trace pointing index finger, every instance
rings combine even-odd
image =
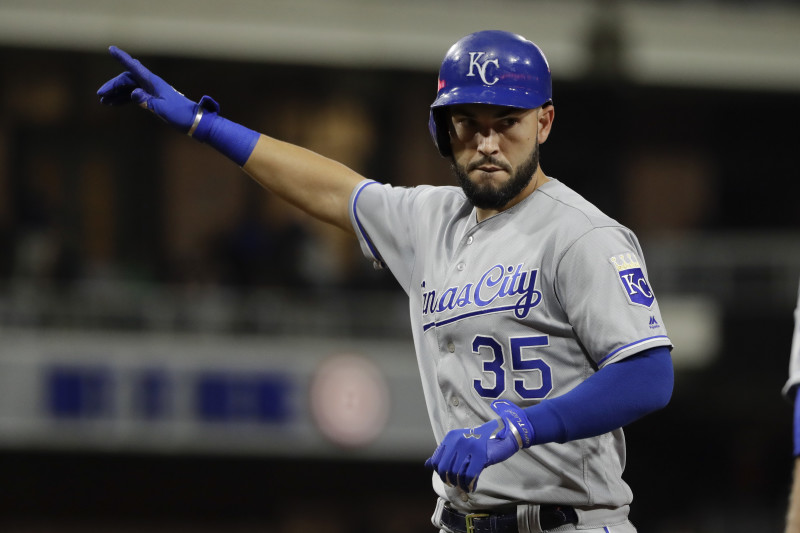
[[[141,64],[141,62],[135,59],[122,49],[112,45],[109,47],[109,51],[113,58],[122,64],[145,89],[150,89],[151,85],[150,75],[151,75],[150,71]]]

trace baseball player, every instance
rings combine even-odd
[[[120,49],[109,49],[126,70],[97,91],[104,104],[138,103],[181,131],[225,154],[260,184],[318,218],[355,234],[367,258],[389,269],[408,295],[411,326],[428,412],[438,446],[425,464],[433,471],[433,487],[439,499],[431,520],[441,531],[465,533],[567,531],[619,533],[636,531],[627,516],[633,493],[622,479],[626,453],[622,427],[668,403],[673,387],[671,344],[650,283],[641,248],[633,233],[597,209],[562,182],[546,175],[539,164],[539,145],[548,139],[554,120],[550,69],[540,48],[523,37],[503,31],[481,31],[462,38],[448,50],[441,65],[437,95],[431,107],[429,129],[439,153],[449,159],[460,186],[401,188],[368,180],[343,165],[296,146],[260,134],[220,116],[218,104],[205,95],[195,104]],[[614,120],[613,110],[603,110],[591,120]]]
[[[789,370],[789,377],[782,391],[785,397],[794,404],[793,432],[793,450],[794,464],[793,481],[787,515],[785,533],[800,533],[800,397],[797,393],[797,386],[800,382],[800,290],[799,288],[797,305],[794,314],[795,327],[791,346]]]

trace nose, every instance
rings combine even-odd
[[[485,155],[490,155],[496,153],[498,150],[498,136],[496,131],[492,128],[478,132],[478,151]]]

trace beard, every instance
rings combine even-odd
[[[497,187],[492,184],[481,185],[469,179],[469,172],[483,165],[488,164],[500,167],[510,173],[510,166],[495,160],[490,156],[486,156],[480,160],[467,166],[466,168],[456,163],[454,158],[451,158],[451,167],[462,189],[471,203],[479,209],[499,210],[507,204],[524,190],[530,182],[539,164],[539,146],[537,142],[527,160],[517,168],[508,181]]]

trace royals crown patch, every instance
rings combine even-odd
[[[627,297],[632,304],[639,305],[650,308],[655,300],[654,296],[636,255],[632,253],[625,253],[614,256],[609,259],[611,263],[617,271]]]

